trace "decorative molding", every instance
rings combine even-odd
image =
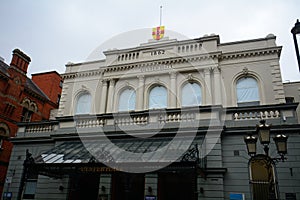
[[[269,49],[263,48],[265,49],[259,49],[244,51],[235,52],[223,53],[222,54],[220,58],[223,60],[227,60],[243,58],[252,57],[260,56],[264,56],[269,55],[276,54],[279,56],[281,52],[282,47],[275,47],[271,48],[267,48]]]
[[[249,71],[247,67],[244,67],[242,71],[243,74],[246,78],[249,74]]]
[[[188,74],[186,78],[186,79],[190,81],[194,79],[193,75],[192,74]]]
[[[169,69],[171,65],[172,69],[172,65],[193,62],[197,62],[212,59],[228,60],[235,59],[251,57],[262,56],[276,54],[280,55],[282,47],[274,47],[272,48],[268,48],[243,51],[224,53],[220,52],[222,51],[203,54],[188,55],[181,57],[172,57],[148,61],[147,60],[143,61],[133,62],[125,64],[119,63],[107,66],[100,70],[95,70],[80,72],[67,73],[62,75],[63,79],[73,79],[83,77],[98,76],[106,72],[111,72],[126,71],[136,69],[143,73],[143,68],[147,67],[151,67],[159,65],[168,66],[164,68]]]
[[[91,71],[78,72],[68,73],[62,74],[62,76],[63,80],[70,79],[81,78],[86,77],[97,76],[101,76],[103,74],[103,70],[89,70]]]

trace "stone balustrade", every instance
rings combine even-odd
[[[160,114],[159,121],[161,123],[168,123],[177,122],[194,121],[195,119],[195,112],[189,112],[183,113],[179,112],[176,112],[172,113],[168,113],[161,115]]]
[[[39,123],[41,124],[37,124],[27,125],[25,129],[25,133],[31,133],[46,132],[50,132],[54,130],[54,125],[56,124],[49,123],[43,124],[45,123]]]
[[[148,117],[147,115],[137,116],[129,116],[129,115],[126,117],[118,117],[113,120],[115,120],[115,124],[120,125],[137,125],[148,124]]]
[[[251,120],[251,121],[263,119],[277,119],[290,120],[295,118],[295,110],[298,104],[280,104],[268,106],[238,107],[224,108],[220,106],[213,106],[191,107],[179,109],[166,109],[150,110],[126,113],[112,113],[96,115],[83,115],[59,117],[52,121],[48,121],[27,123],[20,123],[19,126],[18,137],[28,136],[47,135],[56,134],[56,129],[71,128],[85,128],[117,126],[124,126],[137,125],[160,124],[182,123],[199,121],[203,120],[205,123],[207,120],[222,121],[222,119],[236,121],[244,121]]]
[[[276,118],[280,118],[280,112],[277,110],[267,110],[265,111],[249,111],[235,112],[233,115],[233,119],[236,120],[248,120],[252,119],[254,120]]]
[[[76,122],[76,127],[79,128],[86,128],[97,127],[101,127],[105,125],[105,119],[99,118],[91,118],[89,119],[77,119]]]

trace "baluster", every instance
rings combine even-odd
[[[273,118],[274,118],[274,112],[272,111],[270,111],[270,117]]]
[[[275,112],[275,114],[276,118],[280,117],[280,113],[277,109]]]

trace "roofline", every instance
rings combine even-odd
[[[100,60],[87,61],[75,63],[70,62],[64,65],[67,67],[76,66],[78,66],[84,64],[92,64],[97,63],[104,62],[107,60],[105,59],[98,59]]]
[[[274,39],[276,39],[276,36],[272,34],[271,34],[267,35],[267,36],[263,38],[249,39],[236,41],[230,42],[220,43],[219,45],[221,46],[226,45],[230,45],[244,43],[255,42],[267,40]]]
[[[300,81],[290,81],[288,82],[283,82],[284,85],[289,84],[295,84],[300,83]]]
[[[58,72],[54,70],[52,71],[43,72],[31,74],[31,76],[36,76],[41,75],[54,73],[60,76],[62,75],[58,73]]]

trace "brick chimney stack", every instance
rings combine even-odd
[[[14,49],[16,50],[13,50],[13,55],[12,60],[10,65],[15,67],[20,70],[24,73],[26,74],[27,72],[28,66],[31,61],[30,57],[28,56],[24,53],[18,49]]]

